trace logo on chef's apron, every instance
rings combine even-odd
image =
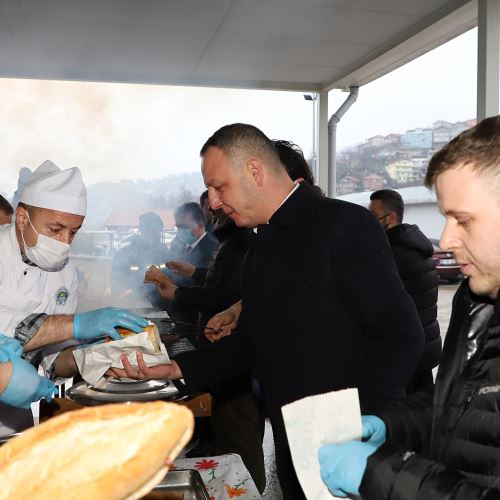
[[[62,288],[58,289],[55,295],[56,303],[59,305],[63,305],[66,303],[69,296],[69,292],[68,291],[65,287],[60,287]]]

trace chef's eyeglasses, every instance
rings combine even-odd
[[[380,217],[377,218],[378,222],[379,221],[390,215],[393,212],[389,212],[385,214]]]

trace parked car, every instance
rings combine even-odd
[[[460,266],[455,259],[453,252],[444,251],[439,246],[439,240],[431,238],[429,238],[434,248],[433,260],[435,261],[438,276],[440,281],[455,282],[460,280],[464,277],[461,273]]]

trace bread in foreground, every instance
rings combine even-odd
[[[165,402],[157,402],[104,405],[70,412],[53,418],[13,439],[0,448],[0,499],[89,499],[94,500],[139,499],[161,482],[170,464],[187,443],[193,433],[194,419],[190,410],[184,406]]]

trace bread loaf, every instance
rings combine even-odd
[[[140,499],[162,480],[170,464],[187,443],[192,435],[194,419],[190,410],[181,405],[157,401],[145,403],[114,404],[82,409],[55,417],[13,439],[0,448],[0,499],[84,499],[95,500]]]

